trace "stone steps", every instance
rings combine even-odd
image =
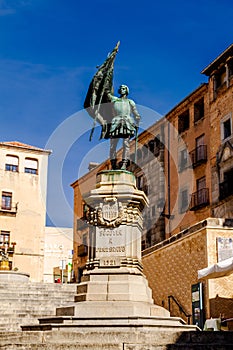
[[[43,296],[45,295],[28,295],[22,296],[24,295],[16,296],[18,295],[13,296],[9,296],[8,299],[4,299],[0,297],[0,299],[3,304],[3,305],[10,302],[21,301],[28,302],[26,301],[31,300],[32,302],[37,300],[41,301],[45,301],[45,302],[49,300],[56,302],[60,300],[63,300],[74,301],[74,294],[72,295],[64,293],[61,292],[61,293],[63,297],[62,299],[60,295],[52,296],[54,295]]]
[[[26,283],[12,282],[5,282],[0,284],[0,330],[6,330],[10,331],[17,330],[21,330],[20,326],[26,323],[37,323],[39,318],[43,316],[50,316],[54,315],[56,311],[56,307],[62,307],[73,303],[75,294],[78,286],[74,284],[55,284],[30,282]]]
[[[22,350],[38,350],[42,349],[51,350],[71,350],[75,349],[82,350],[229,350],[233,348],[233,332],[181,332],[157,331],[150,333],[146,331],[137,331],[134,329],[128,332],[123,330],[117,332],[116,330],[108,331],[103,330],[97,331],[93,330],[89,330],[85,332],[75,331],[61,331],[33,332],[0,332],[0,349],[7,350],[21,349]]]

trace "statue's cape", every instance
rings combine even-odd
[[[107,122],[111,116],[111,111],[110,113],[111,108],[110,104],[105,104],[109,101],[107,97],[107,92],[111,92],[113,87],[113,75],[114,61],[118,51],[119,41],[116,46],[101,66],[98,67],[98,70],[94,76],[89,86],[84,103],[84,107],[87,111],[90,116],[96,121],[103,125],[103,121]],[[99,114],[102,118],[98,118]]]

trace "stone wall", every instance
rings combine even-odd
[[[168,296],[173,295],[180,303],[186,312],[192,314],[191,293],[191,285],[199,282],[198,277],[198,270],[206,267],[218,262],[216,237],[226,237],[233,238],[233,228],[225,226],[224,219],[210,218],[194,226],[145,251],[143,255],[143,260],[144,272],[148,278],[149,284],[152,290],[155,303],[168,308]],[[204,292],[205,314],[206,318],[213,317],[218,317],[220,313],[228,317],[233,317],[232,299],[233,297],[233,275],[204,281],[203,280]],[[185,317],[180,314],[178,307],[172,306],[171,315]],[[222,311],[216,316],[216,312],[222,308]],[[222,307],[219,298],[222,298]]]

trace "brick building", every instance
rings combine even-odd
[[[201,72],[208,77],[208,82],[201,85],[186,97],[163,118],[139,135],[137,157],[134,163],[134,139],[131,143],[131,163],[128,168],[136,174],[138,188],[144,190],[149,199],[150,205],[144,211],[144,230],[142,240],[144,271],[152,288],[155,302],[170,309],[173,315],[180,315],[180,309],[184,318],[194,314],[192,299],[191,288],[199,283],[197,274],[198,270],[233,255],[232,241],[233,235],[233,188],[232,184],[233,170],[233,134],[232,130],[233,94],[233,45],[231,45]],[[93,169],[73,184],[74,192],[74,265],[76,270],[85,268],[88,240],[88,227],[82,218],[85,205],[82,200],[82,194],[95,186],[95,177],[98,171],[109,166],[107,161]],[[219,279],[203,281],[204,303],[204,317],[217,317],[220,313],[233,318],[232,296],[233,275]]]

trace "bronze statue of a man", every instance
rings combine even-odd
[[[129,160],[129,141],[131,137],[136,136],[140,119],[140,116],[136,108],[135,102],[127,97],[129,93],[129,88],[125,85],[120,85],[118,92],[120,96],[118,97],[112,95],[113,67],[116,54],[118,52],[119,42],[118,42],[115,48],[108,56],[104,63],[99,67],[97,72],[93,78],[88,90],[84,104],[84,106],[89,114],[94,120],[94,124],[91,132],[90,139],[91,140],[96,121],[102,125],[102,129],[101,138],[110,139],[110,159],[113,170],[117,168],[116,150],[119,139],[123,139],[123,149],[121,169],[125,169]]]
[[[125,85],[121,85],[118,90],[119,97],[114,96],[109,92],[107,92],[107,99],[111,102],[112,106],[112,121],[108,122],[107,129],[105,137],[110,139],[110,158],[112,169],[116,169],[117,164],[117,160],[116,156],[117,154],[116,150],[119,139],[123,139],[123,145],[122,162],[121,169],[126,169],[127,164],[129,159],[129,141],[131,137],[135,136],[138,125],[140,120],[140,116],[136,108],[135,102],[127,97],[129,93],[129,88]]]

